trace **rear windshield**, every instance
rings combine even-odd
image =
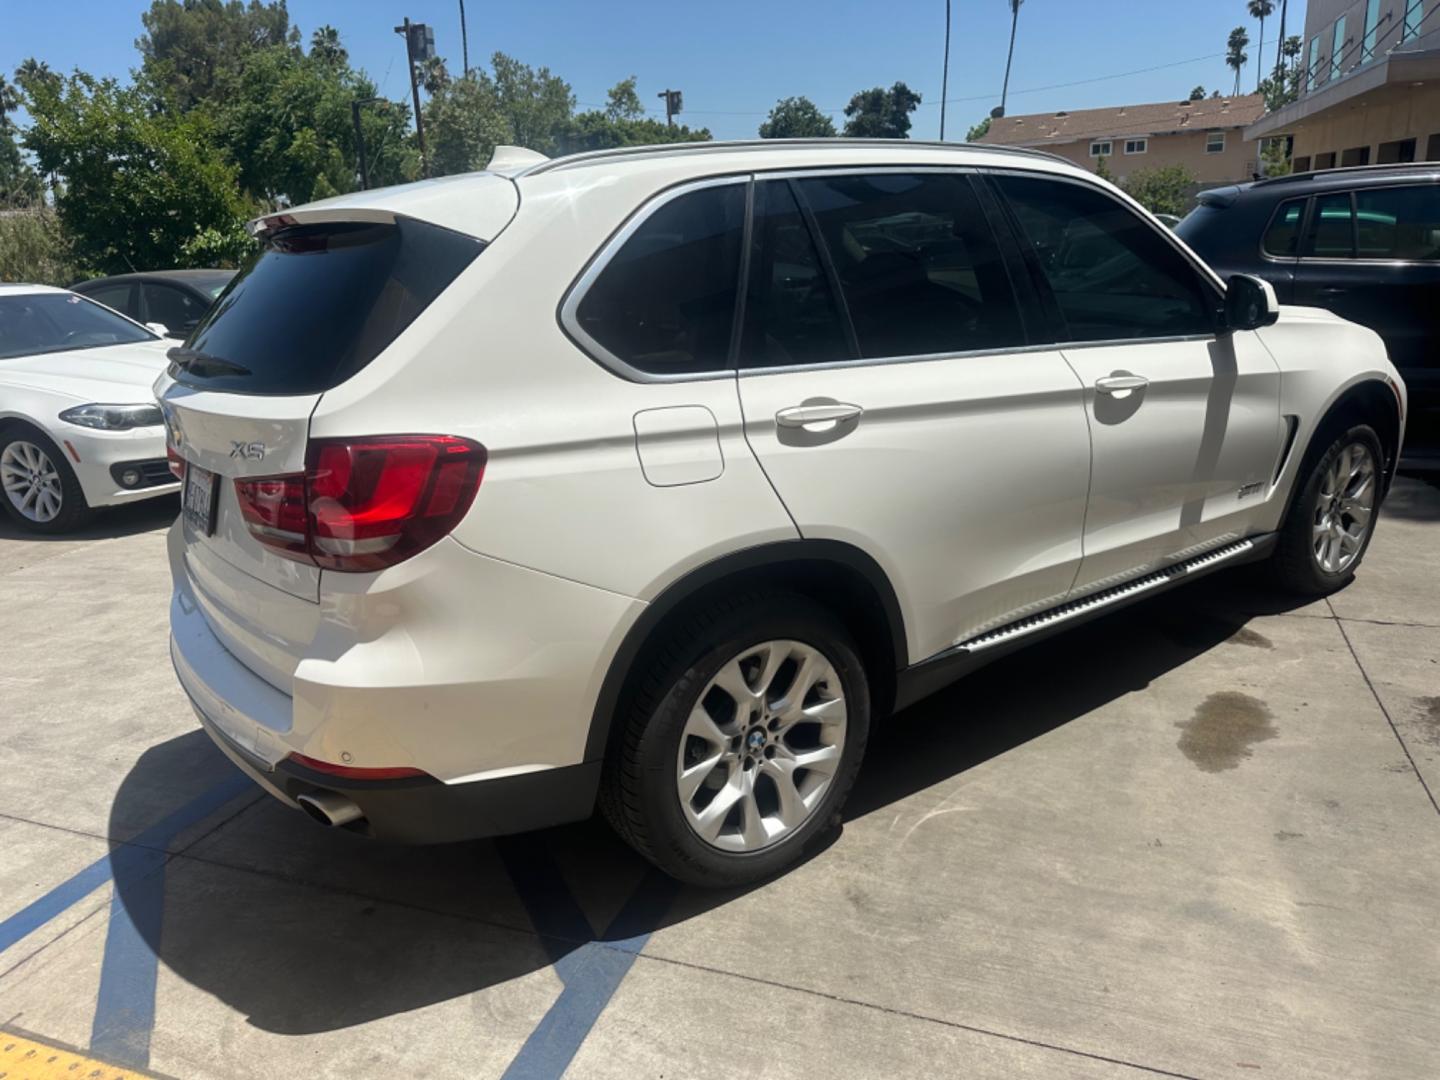
[[[1214,240],[1216,236],[1224,232],[1225,208],[1200,203],[1175,226],[1175,231],[1190,247],[1203,256],[1215,247]]]
[[[413,219],[398,219],[394,224],[340,223],[294,226],[267,236],[260,252],[238,273],[180,350],[172,350],[172,377],[188,385],[247,394],[292,395],[320,393],[350,378],[378,355],[456,278],[484,246],[481,241]]]

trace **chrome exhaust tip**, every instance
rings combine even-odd
[[[320,791],[297,796],[296,800],[304,811],[314,820],[323,825],[330,826],[341,826],[359,820],[364,816],[361,810],[353,801],[337,793]]]

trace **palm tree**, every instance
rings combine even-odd
[[[1248,34],[1242,26],[1233,29],[1229,36],[1225,64],[1235,71],[1235,82],[1234,97],[1239,95],[1241,73],[1245,64],[1248,60],[1248,55],[1245,50],[1249,43]]]
[[[1283,52],[1285,40],[1285,27],[1288,8],[1288,0],[1281,0],[1280,13],[1280,26],[1279,39],[1277,45],[1277,56],[1275,72],[1277,80],[1283,76]]]
[[[9,122],[7,114],[19,108],[22,102],[21,94],[19,88],[13,84],[8,82],[3,74],[0,74],[0,131],[8,128]]]
[[[1264,33],[1264,20],[1273,13],[1275,6],[1273,0],[1248,0],[1248,11],[1251,17],[1259,19],[1259,41],[1257,47],[1257,56],[1263,58],[1257,64],[1257,74],[1256,93],[1259,89],[1263,67]]]
[[[1002,90],[1002,100],[1000,106],[1000,116],[1004,115],[1008,91],[1008,86],[1018,21],[1018,12],[1024,0],[1006,0],[1012,11],[1012,24],[1006,70]]]

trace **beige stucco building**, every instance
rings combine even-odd
[[[1307,8],[1302,59],[1304,69],[1300,100],[1249,125],[1245,133],[1247,140],[1293,136],[1292,158],[1295,170],[1440,159],[1440,0],[1310,0]]]
[[[1244,129],[1255,122],[1265,110],[1262,96],[1253,94],[1230,98],[1212,98],[1004,117],[993,121],[980,143],[1044,149],[1094,171],[1102,157],[1114,178],[1122,181],[1138,170],[1174,165],[1185,165],[1202,187],[1251,179],[1257,170],[1257,143],[1245,141]]]

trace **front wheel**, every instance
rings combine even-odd
[[[666,645],[652,662],[629,712],[621,742],[607,763],[600,804],[616,831],[643,855],[677,879],[706,886],[737,886],[760,880],[798,863],[811,841],[835,824],[857,773],[868,735],[870,703],[865,672],[849,633],[833,615],[804,597],[786,594],[724,601],[696,615],[667,637]]]
[[[91,514],[78,480],[61,452],[49,438],[27,426],[15,424],[0,430],[0,503],[13,521],[28,531],[46,534],[67,532],[85,523]]]
[[[1282,525],[1272,565],[1277,583],[1287,590],[1301,595],[1324,596],[1349,583],[1360,564],[1372,538],[1379,511],[1383,455],[1378,437],[1371,427],[1361,424],[1350,427],[1334,437],[1317,457],[1308,457],[1296,482],[1300,485]]]

